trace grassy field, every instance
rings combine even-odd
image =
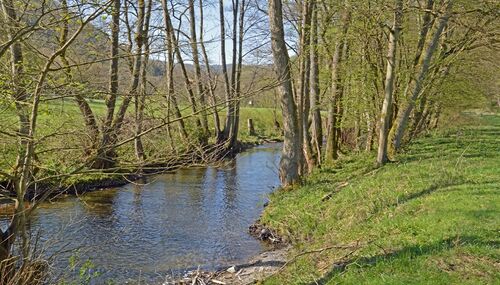
[[[64,172],[80,165],[85,159],[83,152],[88,137],[81,114],[75,102],[71,100],[62,101],[51,101],[43,103],[40,107],[36,136],[38,140],[37,148],[39,164],[42,169],[49,173],[54,172]],[[243,142],[257,142],[262,139],[275,139],[281,137],[280,131],[274,128],[275,110],[271,108],[259,108],[243,107],[240,113],[240,128],[239,139]],[[181,141],[177,133],[177,125],[173,124],[173,134],[174,142],[170,142],[165,127],[144,136],[143,141],[149,160],[156,161],[167,158],[174,154],[173,146],[180,150],[187,146],[185,142]],[[15,162],[17,147],[17,137],[0,134],[0,170],[10,169]],[[0,129],[12,133],[17,129],[17,118],[12,106],[0,106]],[[165,117],[164,108],[158,104],[150,103],[146,110],[145,128],[162,123],[161,118]],[[121,163],[128,164],[135,164],[134,146],[133,141],[118,148]],[[98,120],[102,121],[106,111],[106,107],[103,100],[91,100],[89,104]],[[133,106],[131,106],[124,127],[123,138],[133,137]],[[256,136],[250,136],[247,129],[247,122],[249,118],[253,119],[256,132]],[[197,132],[193,119],[185,119],[188,132],[193,133]],[[185,107],[182,112],[187,117],[190,113],[190,108]],[[225,111],[220,109],[221,122],[223,125]],[[281,124],[281,114],[278,110],[276,115]],[[209,122],[213,128],[212,116],[209,114]]]
[[[266,284],[500,284],[500,114],[467,117],[468,125],[429,135],[413,142],[405,152],[397,157],[397,161],[378,169],[373,168],[374,156],[362,154],[346,157],[334,165],[317,171],[306,181],[304,186],[275,193],[262,218],[262,222],[275,229],[293,244],[290,261],[284,269],[264,282]],[[340,245],[348,248],[331,248]]]

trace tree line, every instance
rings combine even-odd
[[[11,219],[0,233],[0,271],[5,282],[33,283],[38,275],[26,274],[22,269],[30,268],[29,219],[35,209],[51,195],[52,189],[68,185],[75,179],[106,175],[144,173],[148,167],[157,168],[203,163],[225,157],[237,150],[240,119],[240,102],[263,92],[271,92],[274,82],[264,77],[269,68],[254,61],[250,64],[244,64],[244,57],[254,57],[260,46],[258,39],[267,35],[260,27],[265,15],[260,11],[261,3],[247,0],[224,1],[112,0],[97,1],[77,0],[53,0],[45,1],[1,0],[0,5],[0,65],[1,143],[5,150],[1,159],[0,175],[2,203],[12,203],[14,208]],[[34,192],[38,199],[27,202],[29,191]],[[217,12],[216,21],[206,15],[206,11]],[[37,194],[40,185],[49,186],[49,190]],[[12,253],[17,241],[20,250]],[[60,114],[53,114],[56,107],[61,109]],[[220,46],[218,53],[214,52],[214,46]]]
[[[381,166],[386,163],[406,144],[421,133],[437,127],[445,112],[459,113],[456,102],[466,101],[471,109],[488,97],[487,102],[494,101],[494,90],[473,98],[456,94],[455,102],[449,103],[450,86],[454,84],[452,74],[459,74],[472,66],[484,65],[488,71],[477,76],[485,75],[492,70],[491,64],[495,57],[484,57],[484,53],[498,54],[498,4],[491,1],[460,1],[454,0],[396,1],[316,1],[310,0],[289,2],[269,1],[268,9],[274,64],[280,92],[284,123],[284,145],[280,171],[281,179],[284,185],[297,183],[314,168],[336,160],[341,152],[363,149],[367,151],[377,148],[376,165]],[[286,35],[291,25],[296,34],[292,47]],[[321,117],[320,110],[327,113],[326,118]]]

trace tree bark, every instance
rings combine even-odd
[[[238,37],[237,41],[233,41],[234,44],[238,43],[237,63],[237,67],[235,77],[235,84],[234,93],[235,97],[234,106],[234,113],[232,133],[230,135],[230,144],[231,148],[235,146],[237,142],[238,135],[239,129],[240,111],[241,89],[241,78],[243,63],[243,46],[245,30],[244,21],[245,18],[246,4],[245,0],[241,0],[239,8],[238,33]]]
[[[402,112],[399,113],[396,121],[391,130],[392,148],[393,152],[399,152],[406,129],[410,115],[412,112],[417,99],[420,95],[423,87],[424,80],[425,80],[431,63],[432,57],[438,45],[442,33],[446,26],[451,15],[451,11],[453,4],[453,0],[448,0],[445,4],[445,14],[440,17],[438,26],[429,44],[422,60],[422,62],[417,75],[413,82],[413,86],[411,96],[408,101]]]
[[[141,78],[141,85],[140,92],[136,92],[135,103],[135,118],[136,124],[134,144],[136,157],[141,163],[145,161],[146,157],[142,141],[142,136],[139,135],[142,133],[144,116],[145,102],[147,91],[147,70],[149,59],[150,46],[149,39],[149,28],[151,15],[152,5],[152,0],[148,0],[144,20],[144,27],[142,33],[143,43],[144,47],[144,60],[142,65]],[[142,57],[143,55],[138,55]]]
[[[162,0],[162,5],[163,19],[164,23],[166,42],[166,66],[167,94],[167,105],[169,106],[168,110],[170,110],[170,107],[173,108],[175,118],[178,123],[179,132],[183,140],[188,140],[188,133],[187,133],[184,120],[182,119],[182,115],[178,106],[177,100],[174,91],[174,69],[175,65],[174,63],[175,53],[172,38],[170,35],[173,33],[171,25],[169,23],[168,7],[167,6],[168,4],[166,0]]]
[[[311,143],[311,137],[309,131],[310,94],[310,54],[310,42],[311,38],[310,34],[311,26],[311,12],[314,6],[312,0],[304,0],[302,3],[302,16],[301,29],[300,52],[299,59],[300,59],[299,82],[298,107],[300,111],[298,114],[299,124],[300,122],[299,130],[302,135],[304,158],[304,170],[308,173],[310,173],[316,164],[313,154]]]
[[[113,129],[112,125],[114,117],[117,96],[118,94],[119,81],[118,68],[120,22],[121,0],[114,0],[112,10],[111,33],[111,42],[110,57],[111,57],[109,73],[109,93],[106,99],[106,106],[107,108],[106,115],[102,129],[102,137],[101,142],[96,152],[96,157],[92,165],[93,168],[100,169],[105,169],[113,167],[116,156],[115,149],[109,145],[112,143]]]
[[[329,102],[327,132],[327,141],[325,153],[325,160],[331,162],[338,158],[339,137],[340,119],[339,108],[340,100],[342,100],[343,93],[341,69],[343,51],[349,26],[350,14],[346,7],[342,16],[341,24],[342,29],[340,38],[336,44],[332,58],[331,69],[331,96]]]
[[[135,40],[136,48],[134,58],[132,78],[130,89],[127,96],[124,98],[116,117],[113,123],[113,131],[115,139],[119,132],[122,126],[124,118],[130,102],[132,98],[136,96],[140,80],[140,76],[142,61],[142,50],[144,42],[144,30],[145,8],[145,4],[144,0],[138,0],[138,14],[137,25],[135,35]]]
[[[83,117],[85,125],[87,129],[89,135],[90,141],[90,146],[87,150],[95,150],[98,144],[99,134],[99,128],[93,112],[91,108],[85,99],[81,94],[77,93],[74,96],[77,104]],[[63,15],[62,25],[59,40],[59,46],[62,47],[67,41],[68,34],[69,30],[69,14],[67,0],[61,0],[61,11]],[[64,72],[66,77],[66,80],[68,84],[72,82],[73,78],[71,68],[66,56],[66,52],[63,52],[60,57],[62,63],[65,68]]]
[[[311,123],[311,131],[312,135],[311,144],[315,159],[316,165],[321,165],[321,156],[323,139],[320,106],[319,72],[318,61],[318,14],[317,9],[314,9],[312,14],[311,31],[311,40],[310,57],[311,55],[310,64],[311,64],[310,71],[310,97]]]
[[[288,186],[299,182],[300,164],[302,152],[302,143],[299,132],[299,124],[297,116],[297,107],[294,100],[289,58],[287,48],[284,37],[282,6],[281,0],[270,0],[268,3],[268,14],[270,22],[271,44],[276,75],[279,84],[278,89],[281,96],[281,104],[283,115],[283,121],[284,139],[282,155],[280,163],[280,178],[283,185]]]
[[[217,99],[215,94],[216,84],[213,83],[213,79],[209,60],[204,41],[204,21],[203,4],[203,0],[199,0],[200,34],[200,41],[199,41],[208,78],[208,90],[211,101],[212,107],[212,116],[213,114],[215,133],[216,141],[220,141],[221,132],[220,119],[217,107]]]
[[[225,92],[227,112],[227,115],[233,114],[231,101],[232,99],[231,91],[231,87],[228,74],[226,57],[225,44],[225,36],[226,38],[225,29],[224,0],[219,0],[219,18],[220,34],[221,56],[222,75],[224,80]],[[224,140],[227,138],[226,127],[223,131],[224,133],[221,139]],[[226,120],[227,123],[227,117]]]
[[[396,65],[397,48],[403,15],[403,0],[395,0],[395,7],[393,27],[390,32],[389,43],[389,47],[387,57],[387,66],[385,84],[385,95],[381,112],[380,117],[379,141],[377,157],[377,165],[380,166],[384,164],[388,161],[387,148],[388,135],[392,116],[392,99],[394,90],[394,86]]]
[[[194,115],[198,113],[196,99],[194,94],[193,89],[182,55],[179,45],[178,40],[176,37],[167,5],[166,0],[164,0],[165,4],[163,5],[165,25],[169,27],[166,31],[170,33],[170,34],[166,36],[171,38],[173,50],[176,57],[177,61],[181,68],[182,73],[184,78],[185,88],[188,94],[188,98],[191,104],[191,108]],[[201,119],[198,114],[195,118],[195,122],[198,129],[202,127]],[[204,144],[205,140],[202,136],[198,136],[198,141],[200,144]]]
[[[205,106],[206,106],[205,92],[203,86],[201,79],[201,69],[200,65],[196,29],[195,5],[194,0],[189,0],[188,7],[189,7],[190,29],[190,42],[192,53],[193,60],[193,64],[195,69],[195,76],[197,95],[199,99],[201,107],[200,112],[200,118],[202,130],[201,138],[204,144],[208,143],[209,132],[207,115]]]
[[[244,29],[243,25],[244,15],[244,0],[241,4],[239,0],[232,0],[232,15],[233,13],[232,21],[233,27],[231,39],[232,39],[232,61],[230,77],[227,74],[227,67],[224,75],[225,81],[227,76],[226,86],[228,84],[230,86],[225,88],[229,91],[229,96],[226,96],[227,104],[227,110],[223,133],[223,138],[225,142],[224,148],[228,150],[234,146],[237,140],[237,136],[239,121],[239,91],[241,71],[240,60],[242,53],[240,50],[242,45],[243,35]],[[223,10],[221,10],[221,21],[224,19]],[[225,51],[223,51],[224,55],[222,57],[225,63]],[[222,26],[221,29],[221,38],[226,36],[222,34]],[[221,0],[221,8],[223,4]],[[239,32],[239,38],[238,35],[238,30]],[[238,14],[240,14],[239,19]]]

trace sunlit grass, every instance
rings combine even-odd
[[[500,115],[483,115],[474,124],[430,135],[413,142],[405,152],[397,157],[397,161],[378,169],[373,168],[374,157],[368,153],[345,157],[335,165],[316,171],[301,188],[285,191],[281,191],[272,196],[270,205],[266,208],[262,221],[286,236],[294,245],[291,256],[301,252],[341,244],[361,244],[360,249],[354,252],[350,250],[329,250],[321,253],[307,254],[288,266],[276,276],[266,281],[266,284],[393,284],[490,284],[500,281],[500,252],[499,248],[500,208]],[[327,200],[322,198],[330,194],[331,198]]]
[[[36,131],[37,145],[37,163],[44,169],[51,171],[65,172],[65,168],[70,169],[82,164],[85,160],[84,150],[89,141],[88,133],[85,127],[83,118],[74,100],[68,99],[63,101],[55,100],[43,102],[40,106]],[[281,137],[280,131],[273,126],[275,118],[281,123],[281,113],[271,108],[264,108],[242,107],[240,114],[240,124],[239,141],[255,143],[265,139],[277,139]],[[149,160],[156,161],[171,157],[176,152],[188,148],[188,142],[181,140],[177,130],[177,123],[172,123],[172,142],[164,127],[151,132],[143,137],[143,141]],[[0,134],[0,169],[5,170],[12,168],[15,163],[17,152],[17,137]],[[166,113],[161,103],[147,101],[144,129],[164,123]],[[3,106],[0,110],[0,126],[4,132],[15,134],[18,127],[18,121],[13,106]],[[134,144],[133,140],[117,149],[122,163],[134,163]],[[123,129],[122,139],[127,139],[134,135],[133,105],[130,105]],[[87,100],[99,123],[105,118],[106,106],[103,100]],[[188,132],[193,136],[198,132],[190,107],[181,107]],[[250,136],[247,127],[247,121],[250,117],[254,121],[256,136]],[[212,115],[208,114],[209,125],[214,138],[214,128]],[[225,119],[225,109],[219,110],[222,127]],[[121,102],[118,100],[116,110]]]

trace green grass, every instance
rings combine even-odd
[[[405,152],[397,157],[397,161],[378,169],[373,168],[374,156],[370,154],[361,154],[345,157],[336,164],[317,171],[300,187],[276,192],[262,217],[262,222],[277,230],[293,244],[292,257],[304,252],[336,245],[359,245],[359,249],[334,249],[300,256],[278,273],[263,283],[270,284],[500,284],[500,114],[474,116],[474,124],[452,129],[424,137],[413,142]],[[328,200],[322,199],[329,193],[332,197]]]
[[[85,162],[84,149],[89,142],[88,137],[81,114],[76,104],[73,100],[43,102],[40,107],[36,134],[38,163],[44,173],[65,173]],[[281,134],[274,127],[274,108],[253,108],[243,107],[240,113],[240,124],[239,141],[256,143],[263,139],[273,139],[280,138]],[[170,142],[166,128],[159,129],[144,136],[143,141],[149,161],[158,161],[168,159],[175,154],[171,146],[175,146],[178,151],[187,147],[186,142],[182,141],[177,133],[177,124],[173,124],[172,130],[174,142]],[[0,170],[9,171],[15,163],[17,152],[17,138],[0,133]],[[16,133],[18,121],[12,106],[0,106],[0,130],[10,133]],[[165,116],[164,106],[157,102],[147,102],[145,128],[163,123],[160,119]],[[134,144],[133,141],[118,148],[119,160],[123,165],[136,163],[134,152]],[[105,115],[106,107],[103,100],[90,100],[89,104],[98,120],[102,121]],[[123,138],[133,137],[133,106],[130,106],[123,130]],[[194,135],[197,131],[193,117],[185,120],[188,132]],[[249,136],[246,123],[249,118],[253,119],[257,136]],[[188,116],[191,112],[190,108],[183,107],[183,115]],[[220,110],[221,124],[224,123],[225,110]],[[213,130],[212,115],[207,118]],[[280,112],[275,115],[280,118]]]

